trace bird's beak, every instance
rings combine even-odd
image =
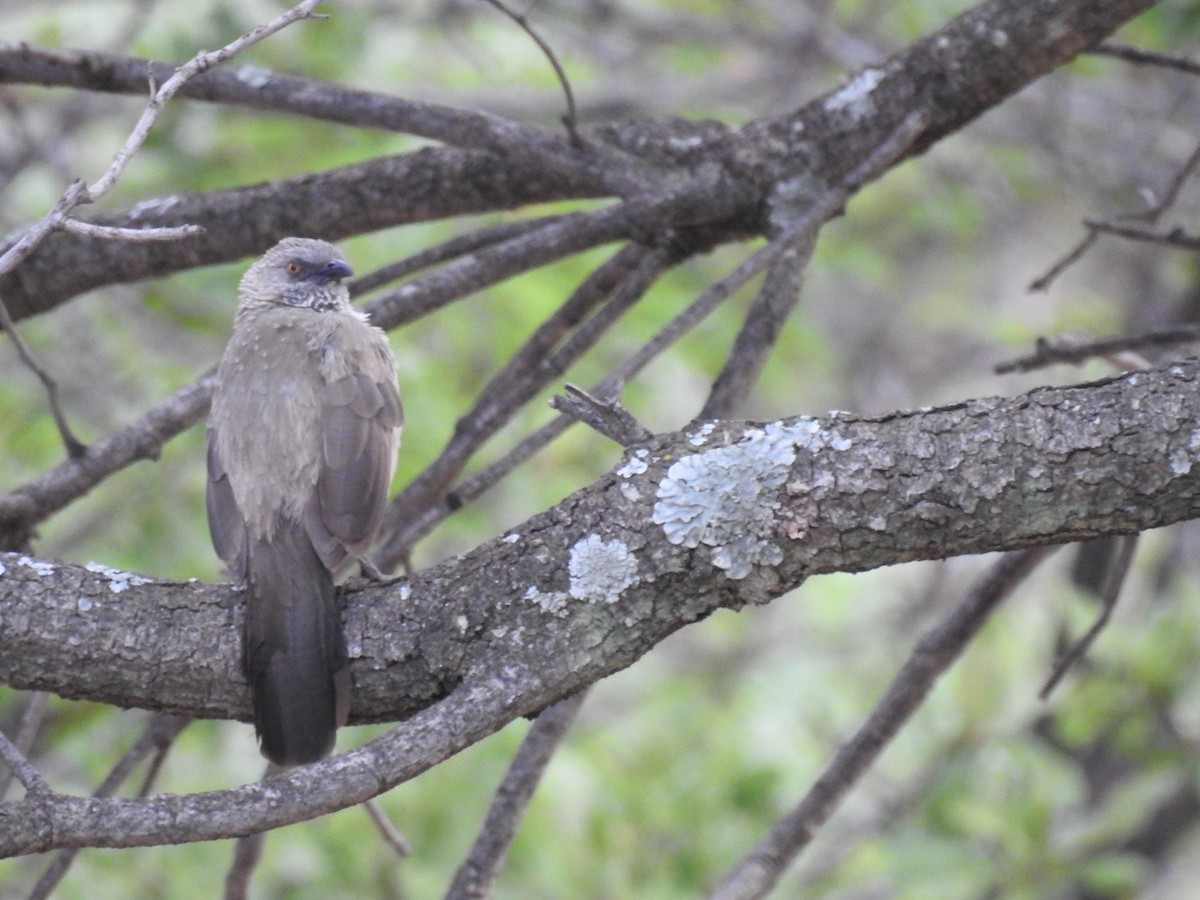
[[[316,280],[323,282],[336,281],[353,275],[353,269],[343,260],[335,259],[329,261],[314,272],[311,277]]]

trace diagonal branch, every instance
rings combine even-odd
[[[776,884],[783,871],[808,844],[812,837],[926,698],[938,678],[952,665],[996,608],[1054,548],[1042,547],[1011,553],[1001,558],[949,615],[921,638],[917,647],[854,737],[844,745],[796,808],[778,822],[751,853],[744,857],[710,894],[711,900],[752,900],[765,896]]]

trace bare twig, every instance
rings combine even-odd
[[[190,723],[190,719],[162,714],[153,714],[148,719],[142,733],[131,747],[122,755],[108,775],[93,794],[95,798],[111,797],[150,752],[154,751],[155,755],[138,796],[146,796],[150,783],[178,734]],[[65,875],[78,853],[78,849],[65,849],[58,852],[30,892],[29,900],[43,900],[49,896]]]
[[[1190,233],[1179,227],[1160,229],[1146,225],[1096,220],[1085,220],[1085,226],[1097,232],[1116,235],[1132,240],[1160,244],[1181,249],[1192,250],[1200,250],[1200,236]]]
[[[805,274],[815,243],[815,235],[806,235],[781,253],[779,257],[768,269],[762,287],[746,314],[745,321],[697,419],[703,420],[732,416],[749,394],[760,374],[790,313],[798,302]]]
[[[94,237],[129,239],[137,229],[111,228],[73,222],[67,217],[75,207],[97,201],[112,189],[144,142],[165,105],[189,79],[222,62],[298,20],[313,17],[312,10],[321,0],[306,0],[269,23],[255,29],[216,51],[200,53],[180,68],[157,90],[106,171],[90,186],[77,179],[62,194],[51,211],[31,228],[0,257],[0,275],[9,272],[30,255],[47,236],[56,230],[65,229],[88,234]],[[46,389],[52,414],[70,458],[82,456],[87,447],[72,434],[58,400],[57,383],[37,361],[19,336],[4,303],[0,297],[0,323],[13,341],[23,361],[39,377]],[[137,240],[174,240],[198,233],[195,225],[174,229],[154,229],[152,233]]]
[[[376,798],[372,798],[365,801],[362,805],[384,842],[399,856],[405,858],[412,855],[412,848],[410,843],[400,831],[396,828],[378,802]]]
[[[36,794],[46,794],[51,793],[51,788],[32,764],[31,765],[15,744],[10,741],[7,736],[0,732],[0,758],[25,789],[27,793]]]
[[[484,822],[468,855],[458,869],[445,896],[447,900],[480,900],[491,896],[492,886],[502,867],[521,819],[546,768],[577,715],[587,692],[582,691],[553,705],[538,715],[527,733],[494,797]]]
[[[305,0],[272,21],[256,28],[217,50],[201,52],[179,68],[158,88],[125,141],[116,153],[108,169],[89,186],[78,180],[68,187],[50,213],[31,228],[0,257],[0,274],[10,271],[28,256],[39,243],[53,231],[64,227],[67,216],[76,206],[95,202],[109,192],[123,174],[127,166],[144,142],[167,102],[191,79],[301,19],[318,17],[311,11],[322,0]]]
[[[843,798],[921,704],[940,675],[947,670],[988,619],[992,611],[1055,548],[1039,547],[1008,553],[997,561],[950,614],[921,638],[913,652],[875,708],[850,741],[844,745],[795,809],[779,820],[764,839],[737,864],[709,896],[715,900],[748,900],[765,896]]]
[[[23,757],[28,757],[49,706],[49,694],[42,691],[34,691],[29,694],[25,708],[22,712],[16,736],[13,742],[19,754]],[[0,770],[0,801],[4,800],[14,775],[13,771],[7,768]]]
[[[601,400],[618,397],[626,381],[713,312],[781,254],[814,239],[817,228],[842,208],[847,198],[871,178],[885,171],[892,162],[901,157],[923,126],[927,115],[921,109],[908,115],[862,164],[849,173],[841,184],[806,204],[802,212],[788,220],[776,238],[738,265],[734,270],[702,291],[692,303],[665,325],[650,341],[620,364],[590,391]],[[575,420],[562,415],[520,443],[510,454],[468,479],[438,500],[435,492],[422,485],[420,494],[411,485],[392,499],[383,531],[387,536],[378,554],[385,565],[393,565],[407,555],[408,548],[464,503],[476,497],[568,427]],[[657,276],[651,267],[645,274],[649,280],[633,286],[643,292]],[[669,248],[678,243],[668,234],[662,243]],[[444,491],[447,480],[435,486]],[[669,259],[663,256],[659,266]]]
[[[69,460],[76,460],[87,451],[87,446],[75,436],[68,423],[60,401],[57,382],[31,351],[21,336],[10,316],[6,305],[0,299],[0,326],[10,337],[22,361],[38,377],[45,389],[50,410]]]
[[[1185,72],[1189,74],[1200,75],[1200,62],[1183,57],[1149,50],[1113,41],[1105,41],[1085,52],[1094,55],[1101,55],[1119,59],[1135,65],[1150,65]]]
[[[416,272],[515,238],[519,238],[560,221],[562,215],[552,215],[502,223],[461,235],[373,271],[348,284],[352,296],[359,296]]]
[[[234,855],[226,878],[224,900],[243,900],[247,897],[250,879],[261,858],[266,833],[260,831],[240,838],[235,842]]]
[[[481,391],[469,411],[459,418],[454,433],[437,458],[392,499],[385,514],[378,560],[387,569],[406,556],[410,544],[404,536],[414,534],[412,524],[445,496],[451,484],[482,444],[498,431],[517,410],[562,373],[606,332],[646,291],[674,257],[667,249],[650,250],[640,245],[627,245],[591,274],[553,316],[540,326],[525,344]],[[607,296],[608,303],[563,343],[563,336]]]
[[[625,448],[644,443],[654,436],[627,409],[614,399],[603,399],[593,396],[578,386],[568,383],[564,387],[564,394],[552,397],[549,403],[551,407],[583,423]]]
[[[34,526],[85,493],[109,475],[141,459],[156,458],[163,443],[201,419],[207,411],[215,373],[210,372],[196,382],[188,385],[132,423],[90,446],[82,457],[63,462],[0,499],[0,548],[18,548],[23,546]]]
[[[1051,340],[1040,338],[1035,342],[1035,353],[997,364],[993,370],[998,374],[1030,371],[1061,363],[1079,364],[1093,358],[1106,358],[1120,369],[1126,370],[1146,368],[1144,364],[1139,364],[1124,355],[1155,347],[1168,347],[1200,340],[1200,325],[1183,325],[1175,328],[1124,337],[1088,341],[1067,337]]]
[[[73,219],[64,219],[61,227],[68,232],[104,239],[116,239],[135,242],[173,241],[204,233],[205,229],[198,225],[184,225],[176,227],[163,227],[131,228],[100,225]]]
[[[1061,274],[1086,254],[1099,238],[1095,229],[1089,228],[1078,244],[1059,259],[1043,274],[1030,283],[1028,290],[1037,292],[1046,291]]]
[[[1087,220],[1083,223],[1087,231],[1083,239],[1044,274],[1032,282],[1028,289],[1032,291],[1046,291],[1056,278],[1085,254],[1096,242],[1101,232],[1113,233],[1133,239],[1152,241],[1195,250],[1198,239],[1185,236],[1178,228],[1166,233],[1158,232],[1148,227],[1156,223],[1169,208],[1175,204],[1185,183],[1193,176],[1200,165],[1200,143],[1176,173],[1160,201],[1142,213],[1117,218],[1111,221]],[[1136,222],[1147,223],[1143,226],[1127,224]]]
[[[534,41],[550,63],[565,95],[567,110],[562,119],[572,145],[577,148],[584,147],[584,142],[577,129],[578,121],[574,96],[568,79],[552,48],[531,26],[526,15],[517,13],[500,0],[485,0],[518,25]]]
[[[1120,541],[1118,552],[1107,580],[1101,600],[1101,613],[1085,634],[1068,649],[1056,664],[1050,676],[1039,693],[1039,697],[1045,700],[1070,669],[1078,662],[1093,644],[1110,619],[1123,585],[1127,577],[1138,542],[1138,534],[1123,536]]]

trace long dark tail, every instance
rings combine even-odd
[[[243,638],[243,669],[251,688],[256,729],[263,755],[280,766],[298,765],[321,759],[333,749],[336,728],[346,722],[350,699],[348,659],[332,577],[315,552],[302,525],[283,519],[271,540],[255,542],[249,549],[247,610]]]

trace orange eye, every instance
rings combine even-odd
[[[287,269],[290,273],[295,274],[300,274],[302,271],[302,266],[297,262],[292,261],[287,265]]]

